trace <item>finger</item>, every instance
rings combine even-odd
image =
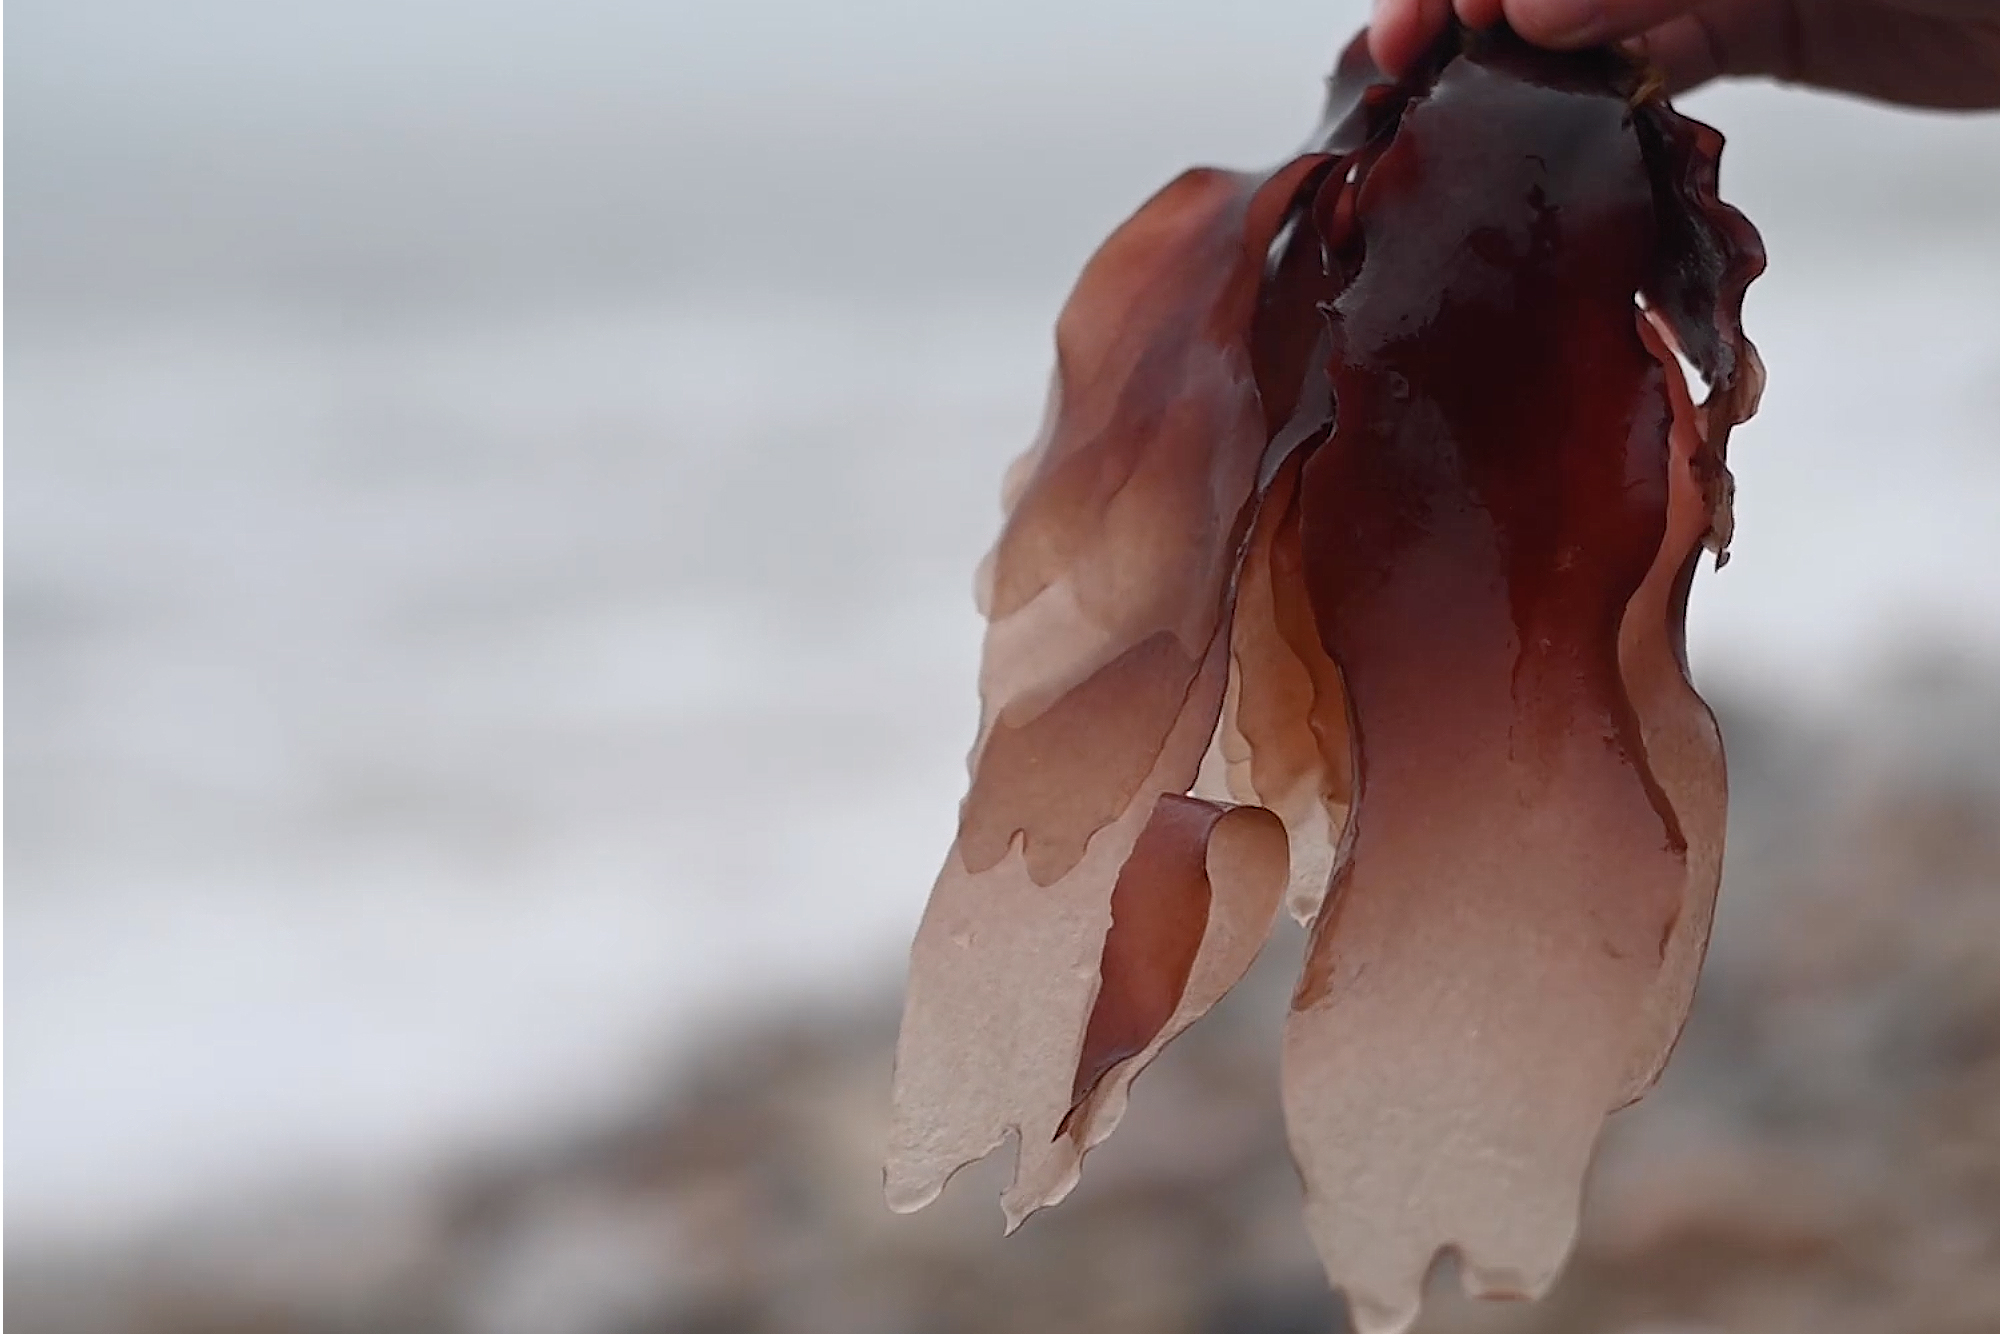
[[[1400,75],[1416,60],[1435,37],[1444,30],[1450,14],[1452,0],[1376,0],[1369,35],[1370,50],[1378,65],[1390,75]]]
[[[1560,48],[1574,48],[1619,41],[1636,36],[1695,9],[1695,0],[1502,0],[1506,18],[1521,36],[1539,45]]]
[[[1636,54],[1661,71],[1665,79],[1665,91],[1670,96],[1676,96],[1697,87],[1727,72],[1722,64],[1723,54],[1710,27],[1698,14],[1683,14],[1630,40],[1627,44]]]
[[[1666,72],[1669,93],[1692,87],[1716,75],[1772,77],[1909,105],[1957,109],[1990,109],[2000,105],[2000,12],[1991,9],[1971,20],[1944,16],[1959,0],[1905,0],[1904,8],[1862,0],[1821,0],[1809,6],[1734,3],[1729,0],[1712,0],[1644,35],[1646,54]]]
[[[1470,28],[1481,30],[1492,27],[1500,21],[1503,16],[1505,0],[1456,0],[1455,8],[1460,21]]]
[[[1812,6],[1778,6],[1789,21],[1743,22],[1741,34],[1728,33],[1731,73],[1770,73],[1782,80],[1801,82],[1892,102],[1944,109],[1992,109],[2000,105],[2000,5],[1970,7],[1932,0],[1920,5],[1891,5],[1852,0],[1821,0]]]

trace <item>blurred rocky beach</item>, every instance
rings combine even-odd
[[[714,1029],[689,1063],[656,1069],[656,1088],[619,1111],[499,1153],[469,1154],[391,1189],[345,1189],[333,1181],[209,1215],[118,1248],[8,1257],[8,1315],[32,1334],[336,1334],[419,1330],[445,1334],[1017,1334],[1054,1328],[1102,1334],[1332,1334],[1343,1322],[1306,1244],[1277,1108],[1275,1041],[1300,934],[1288,926],[1240,993],[1184,1037],[1140,1083],[1130,1120],[1091,1160],[1074,1197],[1003,1240],[995,1200],[1007,1151],[961,1175],[938,1205],[908,1218],[888,1214],[878,1192],[895,1008],[891,991]],[[1621,1334],[1710,1331],[1750,1334],[1985,1334],[2000,1327],[2000,687],[1989,664],[1913,658],[1845,717],[1799,713],[1769,698],[1722,696],[1734,785],[1729,865],[1714,944],[1691,1025],[1661,1086],[1612,1123],[1592,1180],[1577,1258],[1551,1298],[1534,1305],[1468,1304],[1442,1271],[1424,1330]]]

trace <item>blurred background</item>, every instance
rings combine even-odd
[[[1271,164],[1312,125],[1323,71],[1364,15],[1354,3],[1018,0],[1005,4],[486,0],[15,0],[6,50],[7,1300],[22,1331],[429,1331],[492,1334],[1052,1330],[1301,1333],[1340,1325],[1304,1242],[1272,1082],[1291,931],[1247,990],[1147,1075],[1134,1114],[1070,1203],[1003,1245],[986,1167],[912,1219],[881,1209],[878,1164],[901,957],[948,837],[975,715],[971,569],[996,525],[998,475],[1037,423],[1053,316],[1083,257],[1140,200],[1188,163]],[[2000,165],[2000,118],[1924,117],[1796,91],[1740,85],[1684,101],[1729,134],[1724,191],[1762,227],[1773,262],[1746,309],[1771,371],[1764,414],[1736,436],[1739,535],[1731,568],[1698,584],[1691,628],[1696,675],[1725,717],[1735,793],[1726,901],[1694,1028],[1660,1092],[1613,1123],[1572,1274],[1536,1308],[1435,1307],[1438,1330],[2000,1330]]]

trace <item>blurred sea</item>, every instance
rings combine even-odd
[[[855,6],[425,5],[270,6],[42,0],[11,7],[7,64],[8,1198],[14,1245],[76,1246],[301,1182],[386,1180],[613,1105],[723,1017],[891,980],[948,836],[976,704],[971,569],[995,527],[998,474],[1036,425],[1056,305],[1089,248],[1145,195],[1190,161],[1271,162],[1309,127],[1320,73],[1360,15],[1287,0],[1250,26],[1219,7],[1037,3],[943,14],[877,0]],[[1685,103],[1729,133],[1724,191],[1762,226],[1773,261],[1746,314],[1771,370],[1764,414],[1735,437],[1739,535],[1731,568],[1698,586],[1692,631],[1697,676],[1857,713],[1883,664],[1920,652],[2000,653],[2000,121],[1928,118],[1773,88],[1728,88]]]

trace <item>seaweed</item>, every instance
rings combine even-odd
[[[1539,1295],[1573,1245],[1582,1179],[1604,1119],[1656,1079],[1684,1022],[1714,910],[1727,794],[1720,733],[1687,676],[1683,615],[1701,550],[1723,557],[1733,523],[1726,439],[1754,411],[1764,376],[1739,311],[1764,258],[1754,228],[1715,194],[1721,135],[1674,112],[1644,68],[1617,52],[1546,53],[1500,29],[1448,32],[1407,76],[1386,79],[1356,38],[1329,81],[1327,111],[1303,150],[1267,174],[1190,170],[1145,204],[1092,257],[1060,317],[1050,410],[1040,439],[1009,476],[1007,521],[981,575],[983,712],[958,832],[917,935],[897,1068],[887,1191],[896,1208],[920,1207],[964,1164],[1017,1137],[1020,1159],[1002,1201],[1011,1227],[1068,1192],[1088,1151],[1114,1129],[1140,1069],[1239,980],[1287,902],[1312,932],[1284,1035],[1284,1107],[1314,1240],[1363,1331],[1406,1329],[1441,1251],[1478,1295]],[[1705,380],[1699,405],[1684,382],[1683,359]]]

